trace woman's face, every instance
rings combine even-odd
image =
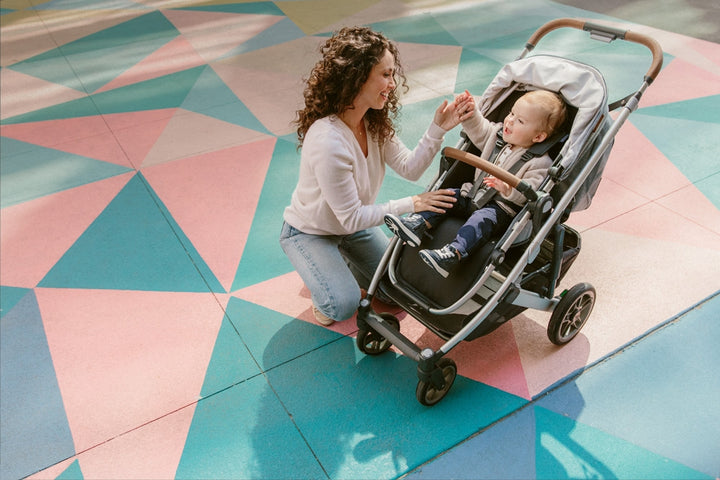
[[[395,59],[391,52],[386,49],[383,54],[380,60],[372,69],[365,83],[358,94],[353,103],[355,107],[363,110],[370,109],[382,109],[385,105],[391,92],[395,89],[396,85],[394,77],[395,73]]]

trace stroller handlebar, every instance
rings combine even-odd
[[[644,45],[652,52],[652,62],[646,74],[646,79],[649,85],[655,79],[661,68],[663,63],[663,51],[659,43],[654,39],[646,35],[628,30],[623,30],[592,22],[587,22],[580,19],[564,18],[560,18],[546,23],[536,30],[527,42],[526,47],[529,51],[534,49],[540,39],[551,31],[564,27],[568,27],[590,32],[590,35],[608,42],[619,39]]]
[[[534,201],[538,198],[537,194],[528,183],[504,169],[482,158],[468,152],[452,147],[445,147],[442,151],[443,156],[457,160],[482,170],[505,182],[520,192],[530,201]]]

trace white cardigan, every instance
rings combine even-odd
[[[313,122],[305,137],[301,153],[299,178],[289,206],[284,210],[284,219],[288,224],[305,233],[321,235],[347,235],[381,224],[386,213],[400,215],[414,211],[412,197],[406,197],[381,204],[374,204],[384,178],[386,165],[408,180],[418,180],[440,149],[445,132],[442,128],[432,123],[414,150],[410,150],[396,137],[387,140],[381,148],[374,139],[368,137],[368,157],[364,155],[350,128],[334,114]]]

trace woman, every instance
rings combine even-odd
[[[396,47],[381,34],[364,27],[346,27],[334,34],[321,48],[322,58],[312,70],[304,92],[305,108],[299,111],[296,122],[298,139],[302,148],[299,179],[290,204],[285,210],[280,242],[283,249],[310,291],[316,320],[324,326],[353,316],[361,297],[361,287],[366,289],[389,241],[380,227],[387,212],[397,215],[411,212],[430,211],[441,213],[455,201],[452,190],[441,190],[375,204],[385,173],[386,165],[408,180],[418,180],[441,147],[444,134],[472,113],[465,96],[457,103],[444,101],[435,112],[433,122],[412,152],[397,138],[391,117],[397,116],[398,104],[396,77],[406,86]]]

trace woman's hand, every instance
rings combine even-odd
[[[460,123],[470,118],[476,109],[474,98],[467,90],[457,96],[450,104],[446,99],[435,112],[434,122],[444,130],[449,131]]]
[[[423,193],[412,197],[414,206],[414,212],[429,211],[439,213],[445,213],[445,209],[452,208],[456,200],[454,191],[450,189],[443,189]]]
[[[488,175],[483,179],[483,183],[487,186],[495,189],[504,196],[509,196],[512,192],[512,187],[504,181],[500,180],[494,176]]]

